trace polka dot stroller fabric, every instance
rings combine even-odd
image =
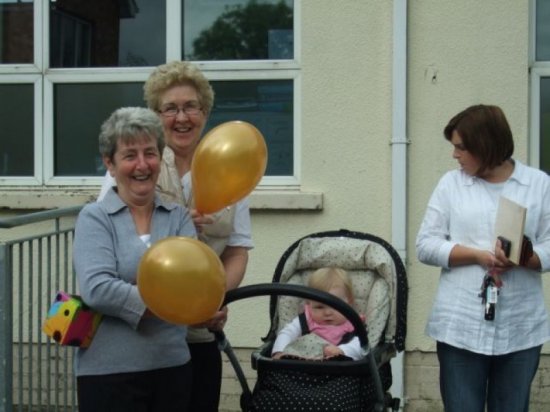
[[[374,411],[376,396],[370,375],[361,376],[345,375],[326,375],[303,372],[298,369],[293,371],[283,370],[274,370],[262,371],[258,373],[258,379],[253,393],[250,411],[265,412],[307,411],[332,412],[336,411],[345,412],[369,412]],[[390,365],[386,364],[381,368],[380,373],[384,390],[388,390],[391,386],[392,381]]]

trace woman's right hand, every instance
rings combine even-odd
[[[496,260],[495,255],[493,252],[486,250],[478,250],[477,253],[477,263],[486,270],[488,271],[493,269],[494,268],[496,264]]]

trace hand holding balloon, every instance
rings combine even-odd
[[[214,216],[200,213],[195,209],[191,209],[190,212],[191,217],[195,226],[197,233],[201,233],[203,231],[204,225],[208,225],[214,223],[215,219]]]
[[[224,327],[227,320],[228,309],[227,306],[224,306],[210,319],[205,322],[198,324],[192,325],[193,327],[202,328],[206,328],[212,331],[221,331]]]
[[[267,163],[267,148],[263,137],[259,130],[249,123],[238,121],[224,123],[211,130],[202,140],[195,151],[192,162],[191,169],[192,186],[196,209],[202,214],[213,213],[242,199],[253,190],[264,174]]]

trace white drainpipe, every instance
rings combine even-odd
[[[407,96],[406,91],[407,69],[407,0],[393,0],[393,32],[392,117],[392,137],[391,141],[392,153],[392,235],[391,242],[405,264],[407,255],[406,243],[407,239],[407,146],[409,142],[407,138]],[[402,352],[392,361],[393,383],[391,390],[392,395],[401,399],[401,408],[402,410],[406,400],[404,396],[404,365]]]

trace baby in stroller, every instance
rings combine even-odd
[[[399,409],[399,399],[393,398],[389,392],[392,382],[391,359],[404,349],[406,330],[407,281],[405,268],[399,256],[390,244],[374,235],[343,230],[313,233],[293,243],[284,253],[277,266],[271,283],[244,286],[230,291],[226,294],[225,305],[244,298],[271,295],[269,308],[271,324],[263,345],[253,352],[251,358],[252,368],[258,372],[253,391],[248,388],[248,383],[226,339],[219,344],[229,357],[243,388],[241,407],[244,412],[281,412],[291,410],[354,412],[366,412]],[[353,324],[353,332],[359,339],[358,358],[343,350],[345,356],[330,357],[331,351],[324,352],[327,342],[312,333],[304,333],[301,326],[297,327],[297,318],[312,302],[320,302],[334,308]],[[327,268],[339,268],[347,273],[352,289],[351,293],[331,293],[331,286],[317,286],[315,279]],[[318,341],[318,345],[298,345],[298,341],[311,338]],[[294,333],[283,338],[285,328],[294,328]],[[297,341],[293,341],[293,336],[298,336]]]
[[[358,360],[363,356],[358,338],[354,333],[354,328],[350,321],[335,309],[321,302],[306,300],[304,306],[304,312],[301,313],[279,331],[272,350],[272,357],[276,359],[297,357],[298,358],[317,360],[322,359],[350,359]],[[307,285],[311,288],[327,292],[341,299],[352,306],[355,301],[351,281],[347,272],[341,268],[325,267],[317,270],[309,276]]]

